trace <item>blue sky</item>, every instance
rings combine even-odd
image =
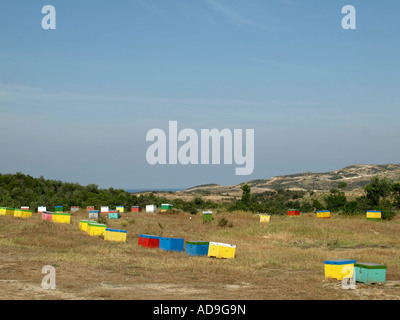
[[[21,172],[32,175],[84,184],[95,183],[101,187],[130,188],[177,188],[209,183],[234,184],[249,180],[307,171],[317,172],[334,170],[356,163],[376,164],[399,163],[400,109],[400,42],[399,1],[389,0],[379,3],[375,1],[287,0],[198,0],[38,1],[5,0],[0,3],[0,144],[3,155],[0,159],[0,173]],[[178,128],[255,129],[255,169],[251,176],[235,176],[235,165],[182,165],[150,166],[146,161],[146,133],[153,128],[168,130],[168,120],[178,120]],[[345,30],[341,27],[342,7],[348,4],[354,5],[357,13],[357,30]],[[43,30],[41,8],[48,3],[56,8],[57,30]]]

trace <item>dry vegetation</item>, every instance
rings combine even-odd
[[[59,224],[43,221],[38,213],[26,220],[0,215],[0,299],[197,299],[400,299],[400,219],[382,223],[366,221],[364,217],[345,217],[333,215],[331,219],[318,219],[312,214],[305,214],[299,217],[273,216],[270,224],[260,224],[258,215],[241,212],[216,212],[212,223],[202,223],[202,216],[183,213],[172,214],[126,213],[119,220],[107,220],[108,227],[128,230],[128,238],[126,243],[105,242],[101,237],[91,237],[78,229],[79,219],[87,219],[87,212],[73,213],[71,224]],[[224,242],[237,245],[236,258],[223,260],[205,257],[191,257],[182,252],[166,252],[137,246],[138,235],[142,233],[185,238],[185,240],[202,240]],[[324,279],[324,259],[352,258],[360,262],[373,262],[387,265],[387,283],[383,285],[357,285],[357,290],[342,290],[340,281]],[[40,287],[43,276],[40,271],[44,265],[53,265],[56,269],[56,290],[44,290]],[[233,223],[233,227],[220,227],[217,222],[222,216]]]

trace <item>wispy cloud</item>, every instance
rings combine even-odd
[[[236,12],[231,8],[221,4],[222,3],[216,0],[205,0],[206,3],[214,10],[221,13],[231,20],[234,23],[238,25],[246,25],[266,30],[270,30],[271,29],[267,26],[250,19],[244,17]]]

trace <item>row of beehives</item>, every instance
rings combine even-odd
[[[152,235],[148,235],[140,234],[139,236],[138,245],[149,248],[158,248],[165,251],[174,251],[181,252],[185,251],[186,254],[194,256],[206,256],[218,258],[223,258],[227,259],[235,257],[236,245],[229,244],[225,243],[204,241],[186,241],[182,238],[175,238],[163,237]]]
[[[381,211],[372,210],[368,210],[366,213],[366,219],[369,221],[382,221],[382,216]],[[328,210],[322,210],[320,211],[316,211],[316,214],[317,218],[330,218],[330,211]],[[269,223],[272,216],[264,214],[260,214],[260,222],[265,222]],[[288,215],[289,216],[300,216],[300,211],[295,209],[291,209],[287,211]]]
[[[30,208],[28,207],[23,207],[20,209],[16,208],[0,207],[0,215],[8,215],[20,218],[28,218],[32,217],[32,211],[28,209]]]
[[[386,283],[386,265],[379,264],[373,263],[357,263],[356,260],[346,259],[340,259],[336,260],[325,260],[325,277],[339,280],[348,279],[352,279],[356,282],[360,282],[365,284]]]
[[[92,211],[99,211],[102,213],[108,213],[108,212],[112,211],[109,206],[102,206],[101,205],[100,210],[96,210],[94,206],[87,206],[86,209],[87,212]],[[161,212],[165,212],[171,210],[172,210],[173,206],[172,204],[162,204],[161,207]],[[155,205],[146,205],[146,212],[156,212],[157,210],[157,206]],[[139,206],[131,206],[131,212],[141,212],[143,207]],[[116,206],[115,210],[119,211],[120,213],[124,213],[126,208],[124,207],[126,206]],[[46,206],[39,206],[38,209],[38,213],[41,213],[48,210]],[[54,212],[63,212],[63,206],[54,206]],[[77,206],[71,206],[70,208],[70,212],[74,212],[79,211],[80,208]],[[29,207],[23,207],[21,208],[25,208],[29,209]]]
[[[127,231],[125,230],[116,229],[108,228],[107,225],[98,223],[96,221],[88,220],[80,220],[79,225],[79,230],[87,232],[88,235],[93,236],[101,236],[107,241],[126,242],[127,236]]]

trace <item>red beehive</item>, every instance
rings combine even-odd
[[[289,216],[300,216],[300,210],[296,209],[290,209],[287,211],[288,215]]]
[[[151,248],[159,248],[159,240],[160,240],[158,236],[146,235],[140,234],[139,236],[138,245],[141,246]]]
[[[142,211],[142,207],[138,206],[132,206],[131,208],[131,212],[141,212]]]
[[[52,221],[52,212],[49,212],[46,211],[42,212],[42,220]]]
[[[95,208],[94,206],[88,206],[86,207],[87,211],[88,212],[96,209]]]

